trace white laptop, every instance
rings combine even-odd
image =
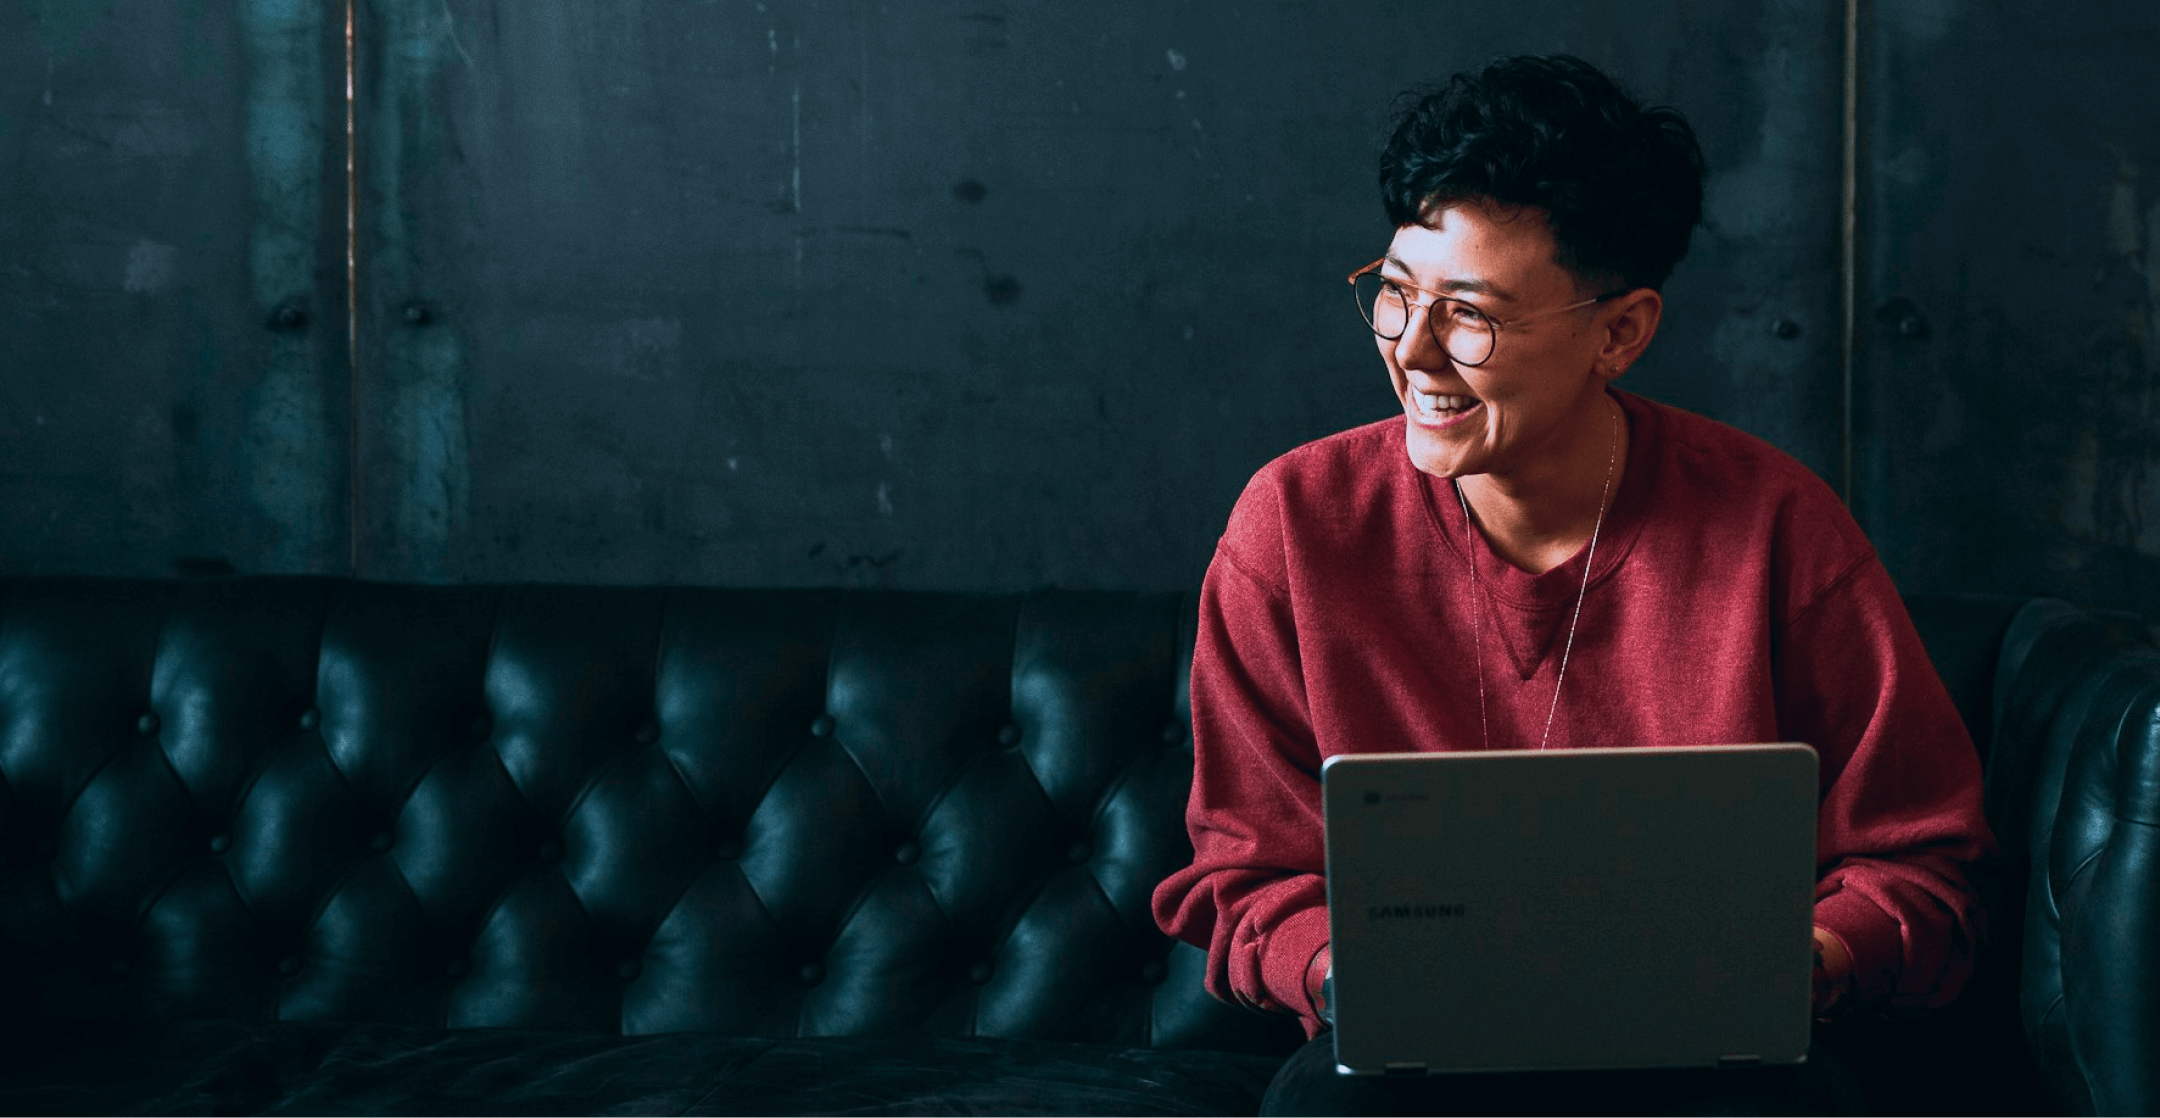
[[[1332,757],[1323,768],[1337,1063],[1345,1075],[1793,1064],[1804,1061],[1809,1043],[1818,760],[1808,745],[1766,745],[1349,755]]]

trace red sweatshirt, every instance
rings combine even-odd
[[[1818,478],[1790,457],[1736,428],[1618,392],[1631,428],[1628,465],[1601,529],[1549,748],[1802,741],[1821,755],[1816,923],[1839,936],[1853,957],[1858,1006],[1935,1006],[1952,999],[1970,970],[1983,916],[1966,869],[1994,849],[1981,812],[1981,776],[1975,751],[1885,571],[1847,510]],[[1583,553],[1538,577],[1505,563],[1466,524],[1450,482],[1420,474],[1407,459],[1401,415],[1299,447],[1260,470],[1237,503],[1205,580],[1191,684],[1196,767],[1187,818],[1196,860],[1157,887],[1153,909],[1165,931],[1209,950],[1208,990],[1221,999],[1312,1016],[1304,972],[1327,937],[1319,771],[1324,758],[1346,752],[1481,749],[1479,654],[1492,749],[1538,747],[1586,561]],[[1481,652],[1470,560],[1485,591]]]

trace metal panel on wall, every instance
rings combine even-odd
[[[2151,94],[2160,55],[2160,8],[2135,0],[2082,4],[2073,20],[2057,9],[1944,1],[1927,4],[1875,4],[1864,7],[1864,192],[1859,346],[1860,512],[1885,561],[1907,589],[2033,591],[2160,616],[2160,107]]]
[[[341,146],[332,130],[342,32],[321,0],[174,3],[170,0],[40,0],[0,6],[0,306],[0,571],[159,575],[178,573],[344,571],[348,562],[346,439],[348,428]]]
[[[1666,331],[1630,385],[1763,433],[1827,474],[1839,452],[1836,310],[1839,6],[1823,3],[1733,4],[1711,14],[1560,2],[1316,11],[1313,5],[782,2],[576,4],[560,0],[362,0],[362,298],[359,572],[372,577],[990,588],[1037,585],[1179,587],[1196,581],[1234,498],[1253,469],[1300,442],[1390,413],[1394,404],[1341,278],[1386,245],[1372,172],[1391,95],[1504,52],[1570,50],[1608,67],[1649,100],[1679,104],[1699,125],[1713,168],[1708,224],[1670,286]]]

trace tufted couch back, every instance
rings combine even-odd
[[[1182,819],[1191,768],[1185,686],[1191,600],[1174,595],[1049,592],[1020,596],[560,587],[421,587],[299,577],[173,582],[0,579],[0,938],[0,976],[48,1015],[362,1021],[640,1033],[697,1030],[753,1035],[1003,1036],[1266,1051],[1296,1043],[1295,1028],[1214,1003],[1201,990],[1202,953],[1160,935],[1148,912],[1152,885],[1191,857]]]
[[[1018,596],[562,587],[424,587],[296,577],[158,582],[0,578],[0,1007],[73,1017],[198,1017],[753,1035],[1001,1036],[1270,1052],[1296,1045],[1296,1027],[1216,1004],[1201,991],[1202,954],[1160,935],[1147,910],[1152,885],[1191,857],[1181,817],[1191,779],[1185,687],[1192,603],[1182,596],[1055,592]],[[2045,599],[1907,599],[1987,763],[1988,810],[2009,864],[2010,895],[1961,1024],[1864,1041],[1893,1083],[1921,1065],[2026,1067],[2072,1112],[2152,1112],[2160,1100],[2160,655],[2126,626]],[[1975,1075],[1976,1107],[2018,1086]]]
[[[2160,1112],[2160,655],[2134,627],[2042,598],[2020,609],[2002,642],[1994,701],[1996,742],[1988,768],[1988,811],[2015,881],[2025,884],[2022,927],[2012,913],[2000,923],[2023,937],[2001,946],[2019,955],[2019,1003],[2024,1031],[2049,1094],[2068,1113],[2135,1114]]]

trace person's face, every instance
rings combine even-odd
[[[1403,225],[1394,236],[1381,271],[1412,286],[1462,299],[1500,323],[1491,355],[1476,368],[1457,365],[1435,340],[1426,315],[1441,308],[1427,297],[1397,341],[1374,337],[1407,420],[1407,451],[1417,469],[1440,478],[1534,470],[1541,457],[1589,424],[1606,422],[1599,399],[1607,378],[1598,374],[1601,307],[1592,306],[1510,326],[1509,321],[1572,304],[1597,293],[1580,291],[1572,275],[1555,261],[1555,243],[1541,212],[1530,209],[1506,209],[1466,203],[1439,210],[1426,225]]]

